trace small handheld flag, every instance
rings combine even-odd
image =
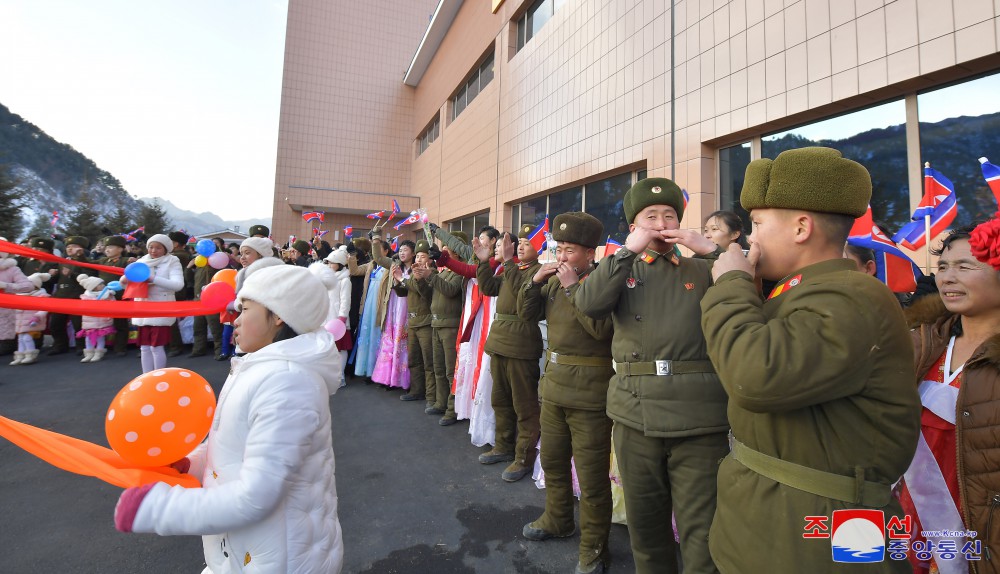
[[[345,238],[349,238],[352,236],[353,232],[353,226],[349,226],[344,227],[344,232]]]
[[[376,212],[370,213],[366,215],[366,218],[371,219],[380,219],[384,217],[385,217],[385,212],[384,210]]]
[[[982,157],[978,159],[980,160],[983,176],[992,192],[998,204],[998,211],[1000,211],[1000,167],[990,163],[986,157]]]
[[[902,228],[892,237],[893,241],[911,250],[917,250],[927,245],[928,239],[932,239],[944,231],[953,221],[957,214],[957,197],[952,182],[939,172],[926,164],[924,171],[925,194],[912,216],[913,221]],[[925,217],[930,217],[929,234],[925,224]]]
[[[874,224],[870,205],[867,211],[863,216],[856,219],[848,238],[848,244],[864,248],[872,249],[875,255],[876,271],[876,277],[885,284],[895,293],[913,292],[916,288],[916,282],[923,274],[919,267],[900,250],[897,245]]]
[[[401,220],[394,225],[394,229],[398,231],[402,227],[420,221],[421,215],[414,210],[406,219]]]
[[[305,222],[309,222],[317,220],[321,222],[325,222],[325,212],[321,211],[309,211],[302,213],[302,217]]]
[[[689,201],[690,197],[688,192],[684,189],[682,187],[683,203],[684,208],[686,211]]]
[[[329,230],[322,230],[318,228],[313,228],[312,230],[314,238],[315,237],[319,237],[321,238],[329,232]]]
[[[57,223],[59,219],[58,211],[54,211],[52,215],[51,224],[53,228],[56,227]]]
[[[604,248],[604,256],[613,255],[618,249],[622,247],[621,243],[611,238],[610,234],[607,239],[606,244]]]
[[[391,239],[390,246],[393,251],[398,251],[398,246],[401,235],[399,235]]]
[[[547,213],[544,219],[534,230],[529,233],[527,239],[536,250],[536,252],[540,254],[546,247],[546,235],[549,231],[549,219]]]

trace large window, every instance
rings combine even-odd
[[[423,131],[417,139],[417,156],[421,155],[437,138],[439,134],[440,126],[439,114],[435,114],[434,118],[428,126]]]
[[[983,177],[978,157],[985,156],[993,163],[1000,164],[1000,100],[997,95],[1000,85],[1000,73],[917,95],[920,132],[920,148],[921,165],[927,162],[953,182],[958,200],[958,214],[952,227],[958,227],[983,221],[997,211],[997,204]]]
[[[522,224],[535,226],[542,222],[547,213],[551,222],[558,214],[575,211],[584,211],[594,216],[601,221],[604,227],[604,234],[622,242],[628,236],[628,223],[625,219],[622,202],[625,194],[636,179],[637,174],[629,172],[587,183],[582,186],[574,187],[545,196],[525,201],[512,207],[512,230],[519,230]],[[646,174],[643,169],[639,174]]]
[[[517,27],[516,50],[520,51],[528,41],[529,41],[535,36],[554,14],[558,10],[566,3],[566,0],[536,0],[517,21]]]
[[[871,203],[874,220],[893,232],[910,220],[910,203],[905,125],[906,115],[904,100],[897,100],[768,136],[762,137],[762,157],[774,158],[783,151],[810,146],[822,146],[837,149],[847,158],[859,162],[867,168],[871,176],[873,188]],[[978,164],[973,156],[973,164]]]
[[[745,230],[752,229],[749,214],[740,204],[740,194],[742,190],[746,168],[751,160],[751,145],[749,141],[741,144],[719,150],[719,192],[721,209],[737,213],[743,221]]]
[[[468,216],[464,218],[449,222],[449,231],[461,231],[467,234],[470,239],[478,234],[480,229],[489,224],[489,211],[477,214]]]
[[[470,76],[452,99],[452,120],[458,117],[483,89],[492,81],[494,74],[494,55],[492,49],[475,69]]]

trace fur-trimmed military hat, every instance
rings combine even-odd
[[[357,249],[365,253],[369,253],[371,250],[371,241],[364,237],[359,237],[351,239]]]
[[[779,208],[848,215],[855,218],[865,214],[871,198],[872,188],[870,175],[866,168],[858,163],[844,158],[838,150],[822,147],[807,147],[782,152],[774,160],[763,158],[752,161],[747,167],[740,202],[748,212],[754,209]]]
[[[266,238],[270,235],[270,231],[268,227],[263,225],[254,225],[249,228],[249,236],[261,236]]]
[[[311,248],[310,244],[306,241],[301,239],[292,243],[290,247],[298,251],[302,255],[308,255]]]
[[[462,231],[453,231],[449,233],[457,239],[458,239],[464,244],[469,245],[469,239],[466,233]]]
[[[182,231],[173,231],[168,234],[169,239],[174,242],[182,246],[183,247],[188,241],[190,236]]]
[[[522,224],[519,229],[517,235],[518,239],[528,239],[529,235],[534,228],[534,226],[527,224]]]
[[[103,241],[106,246],[115,246],[123,248],[127,247],[126,246],[126,240],[123,236],[117,235],[105,237]]]
[[[421,239],[416,242],[415,246],[414,253],[429,253],[429,245],[426,239]]]
[[[684,201],[683,192],[677,184],[668,178],[647,178],[639,181],[626,192],[623,201],[623,207],[628,223],[633,223],[636,216],[644,209],[653,205],[665,205],[675,208],[679,222],[683,217],[684,211]]]
[[[46,250],[51,252],[53,250],[55,245],[53,240],[49,238],[41,237],[35,237],[30,239],[29,243],[29,247],[35,249]]]
[[[86,237],[78,236],[70,236],[65,239],[65,246],[76,245],[81,247],[84,249],[88,249],[90,245],[90,241]]]
[[[567,242],[577,244],[589,248],[595,248],[600,244],[603,234],[603,225],[595,216],[582,212],[568,212],[556,216],[553,222],[552,235],[553,239],[558,242]]]

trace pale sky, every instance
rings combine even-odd
[[[132,195],[140,197],[164,197],[185,210],[213,212],[227,220],[271,216],[276,153],[287,0],[1,0],[0,5],[0,102],[57,140],[70,145],[118,178]]]

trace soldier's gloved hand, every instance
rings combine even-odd
[[[429,227],[432,235],[436,234],[436,233],[440,228],[437,224],[433,223],[429,223]]]
[[[359,251],[353,241],[349,242],[348,242],[346,246],[346,250],[349,255],[355,255]]]
[[[429,248],[428,255],[433,261],[437,261],[441,256],[442,252],[437,245],[431,245]]]

